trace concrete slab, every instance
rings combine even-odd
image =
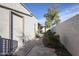
[[[39,46],[35,46],[29,53],[27,56],[56,56],[55,51],[56,50],[44,47]]]

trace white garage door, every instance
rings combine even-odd
[[[18,42],[18,48],[23,46],[23,38],[22,40],[23,36],[22,38],[23,34],[23,18],[15,14],[13,14],[13,40],[19,41]],[[13,45],[14,45],[14,44],[13,43]]]

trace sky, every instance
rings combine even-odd
[[[61,22],[63,22],[68,19],[72,17],[77,14],[79,14],[79,3],[57,3],[59,4],[51,3],[27,3],[23,5],[26,5],[24,6],[31,10],[34,15],[36,16],[40,24],[41,23],[43,26],[46,20],[44,16],[44,13],[45,15],[48,11],[48,8],[56,6],[59,10],[59,14],[58,14],[60,17]]]

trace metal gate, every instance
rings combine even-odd
[[[0,37],[0,56],[11,55],[11,53],[12,53],[16,50],[17,46],[17,41],[9,39],[3,38]],[[16,45],[12,46],[12,44],[13,43]]]

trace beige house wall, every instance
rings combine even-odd
[[[1,37],[9,39],[9,10],[8,10],[1,8],[0,9],[0,35]]]
[[[18,3],[0,3],[0,5],[8,7],[13,9],[19,11],[29,14],[31,13],[20,4]]]
[[[23,30],[24,30],[24,37],[23,38],[24,38],[24,40],[28,41],[29,40],[35,39],[35,34],[38,31],[38,22],[35,16],[31,15],[31,12],[24,8],[21,4],[16,4],[16,3],[14,3],[13,4],[11,3],[11,4],[8,4],[8,3],[5,4],[5,3],[2,4],[2,3],[0,4],[0,36],[4,38],[11,39],[11,25],[12,24],[11,21],[12,21],[12,18],[11,18],[12,16],[11,16],[11,13],[14,13],[17,14],[17,15],[22,16],[23,19],[23,24],[24,26],[23,26]],[[21,26],[19,24],[21,24],[21,22],[20,23],[18,23],[18,26]],[[21,19],[17,17],[15,18],[17,20],[17,19]],[[23,43],[21,43],[20,45],[23,45]],[[17,32],[14,33],[17,34]],[[15,20],[14,22],[16,22]],[[15,25],[12,25],[15,26]],[[16,29],[19,30],[19,29]],[[9,9],[9,8],[11,8]],[[18,12],[19,11],[19,12]],[[14,24],[15,24],[15,23]],[[14,28],[13,28],[14,29]],[[21,39],[21,38],[20,38]],[[16,39],[15,39],[16,40]],[[23,40],[22,40],[23,41]],[[19,41],[18,42],[19,42]]]

